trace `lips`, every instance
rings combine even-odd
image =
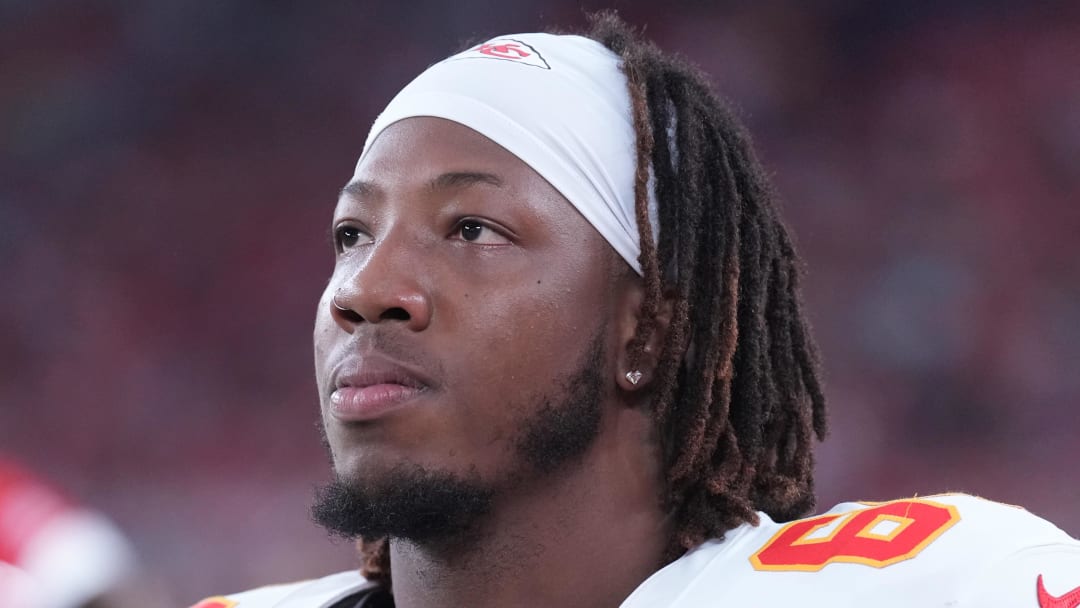
[[[431,382],[419,372],[403,364],[374,356],[348,359],[336,368],[333,377],[334,389],[330,395],[330,415],[343,422],[364,422],[374,420],[405,406],[430,390]]]

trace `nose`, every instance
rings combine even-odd
[[[336,323],[350,334],[359,325],[365,323],[403,323],[410,331],[423,331],[430,324],[432,313],[431,298],[421,284],[415,270],[422,267],[399,252],[387,248],[385,242],[383,247],[378,247],[355,272],[340,283],[327,304]]]

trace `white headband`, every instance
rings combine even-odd
[[[639,264],[640,242],[635,213],[634,182],[636,163],[636,139],[626,78],[620,68],[620,58],[597,41],[581,37],[534,33],[498,37],[433,65],[405,87],[376,119],[367,138],[357,169],[379,134],[390,125],[405,118],[425,116],[451,120],[475,130],[514,154],[541,175],[583,215],[637,273],[643,273]],[[655,196],[650,182],[649,207],[654,236],[656,232]]]

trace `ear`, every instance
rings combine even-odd
[[[617,289],[619,296],[616,314],[618,347],[615,359],[616,365],[616,380],[619,387],[628,392],[641,391],[653,382],[663,346],[672,317],[673,300],[665,294],[661,299],[652,325],[642,343],[639,331],[646,331],[647,321],[642,318],[646,294],[643,280],[635,274],[621,281]]]

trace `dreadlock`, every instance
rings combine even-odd
[[[816,354],[798,298],[799,264],[791,240],[777,212],[771,187],[751,148],[747,133],[697,70],[636,36],[612,11],[593,16],[592,37],[620,56],[628,79],[637,140],[636,213],[640,230],[646,299],[630,357],[637,356],[654,327],[663,297],[671,298],[672,315],[658,367],[653,411],[661,433],[668,483],[666,499],[677,523],[668,558],[741,524],[757,522],[757,509],[782,522],[807,513],[813,506],[812,439],[825,437],[826,420]],[[648,215],[648,182],[651,168],[658,205],[659,243],[653,242]]]
[[[618,55],[628,80],[636,138],[635,209],[640,236],[645,297],[630,356],[639,359],[666,300],[670,300],[671,317],[655,376],[653,414],[658,425],[667,483],[665,502],[676,523],[665,559],[670,561],[709,538],[722,538],[727,531],[745,523],[756,523],[759,509],[777,521],[793,520],[814,508],[812,439],[824,439],[826,428],[825,404],[818,373],[817,355],[799,300],[799,261],[789,235],[777,212],[773,190],[751,147],[749,137],[729,106],[714,94],[703,74],[683,60],[666,54],[637,35],[612,10],[590,15],[592,37]],[[363,576],[390,586],[389,546],[386,538],[360,542]],[[659,243],[654,240],[648,206],[650,179],[658,202]]]

